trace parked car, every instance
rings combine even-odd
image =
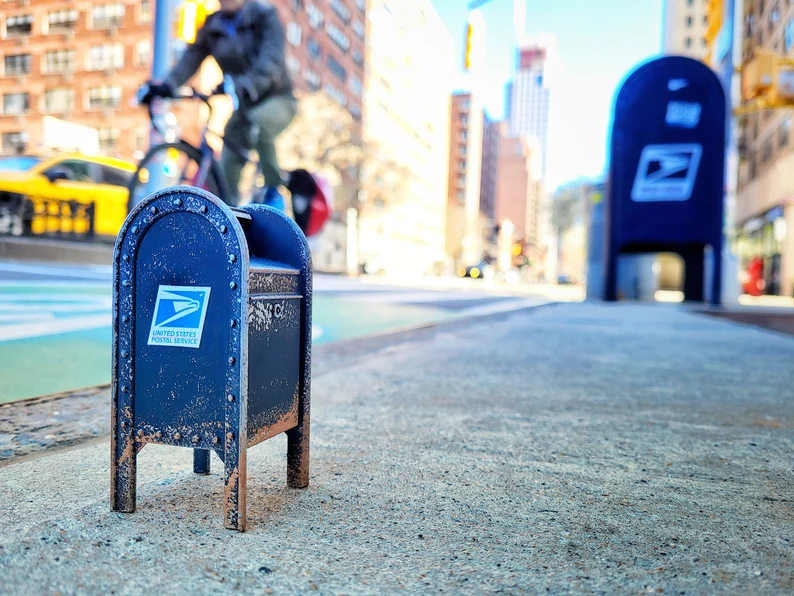
[[[457,271],[458,276],[464,278],[468,277],[478,279],[483,279],[491,266],[491,265],[484,261],[477,264],[464,267],[460,267]]]
[[[64,154],[56,157],[25,155],[0,157],[0,210],[11,228],[5,232],[39,234],[50,232],[67,232],[84,233],[88,231],[88,219],[76,217],[81,207],[94,203],[94,231],[96,235],[115,239],[128,212],[128,181],[137,168],[132,163],[108,157]]]

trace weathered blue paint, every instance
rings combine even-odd
[[[668,56],[648,62],[636,69],[623,83],[615,102],[608,184],[605,209],[606,246],[604,294],[606,300],[617,300],[617,260],[620,253],[677,252],[684,258],[686,265],[685,297],[689,300],[703,301],[704,253],[707,246],[714,253],[711,298],[714,304],[720,303],[723,202],[725,178],[725,132],[726,102],[724,90],[717,76],[701,62],[680,56]],[[659,179],[683,182],[692,168],[696,171],[689,196],[670,190],[660,189]],[[657,164],[649,157],[661,152],[673,158],[666,166]],[[689,163],[691,168],[675,169],[676,160]],[[650,187],[655,187],[657,195],[651,197]],[[649,183],[638,184],[638,177]],[[671,173],[665,177],[668,165]]]
[[[209,451],[214,450],[225,464],[224,512],[226,528],[245,529],[246,448],[285,431],[288,436],[288,484],[299,489],[308,485],[310,364],[311,360],[311,263],[307,241],[294,222],[280,211],[261,205],[234,211],[211,194],[194,188],[176,187],[152,195],[136,206],[121,230],[114,255],[114,299],[112,465],[111,505],[115,511],[135,511],[136,454],[148,442],[194,448],[194,472],[209,473]],[[211,288],[199,347],[148,345],[158,292],[161,285]]]

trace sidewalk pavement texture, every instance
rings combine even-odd
[[[603,305],[565,304],[515,313],[460,327],[443,326],[381,351],[372,350],[317,370],[313,383],[311,486],[302,492],[286,489],[285,441],[280,436],[249,450],[248,532],[241,534],[222,529],[220,462],[213,457],[211,476],[192,475],[190,450],[150,446],[139,454],[138,512],[121,515],[108,511],[109,452],[108,441],[0,467],[0,575],[3,594],[91,594],[214,594],[553,593],[778,594],[794,592],[794,402],[791,398],[794,339],[693,313],[680,306]]]

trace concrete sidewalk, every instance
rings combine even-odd
[[[456,328],[439,328],[384,352],[317,371],[313,387],[311,488],[301,492],[285,489],[284,438],[269,441],[249,451],[249,532],[238,534],[222,529],[220,464],[214,459],[211,477],[193,476],[190,451],[148,446],[139,456],[138,513],[116,515],[108,511],[109,451],[106,442],[0,468],[0,592],[11,594],[216,594],[542,593],[784,594],[794,592],[794,373],[794,339],[686,312],[682,307],[569,304],[527,311]]]

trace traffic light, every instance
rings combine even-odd
[[[473,61],[472,58],[473,43],[474,37],[474,27],[470,20],[466,26],[465,50],[464,61],[464,67],[466,71],[471,71]]]
[[[207,14],[207,9],[202,0],[184,0],[178,9],[177,28],[177,38],[186,43],[193,43],[196,39],[197,33],[205,21]]]
[[[707,54],[703,61],[707,64],[709,64],[713,55],[715,44],[723,24],[724,8],[724,4],[723,0],[709,0],[706,8],[707,26],[705,34],[705,38],[707,46]]]
[[[741,98],[744,104],[735,111],[736,116],[766,109],[787,108],[794,106],[794,59],[777,55],[771,50],[764,48],[756,48],[750,58],[741,66]]]
[[[480,10],[473,10],[469,12],[465,30],[464,67],[467,72],[477,68],[480,63],[481,63],[485,32],[485,22]]]

